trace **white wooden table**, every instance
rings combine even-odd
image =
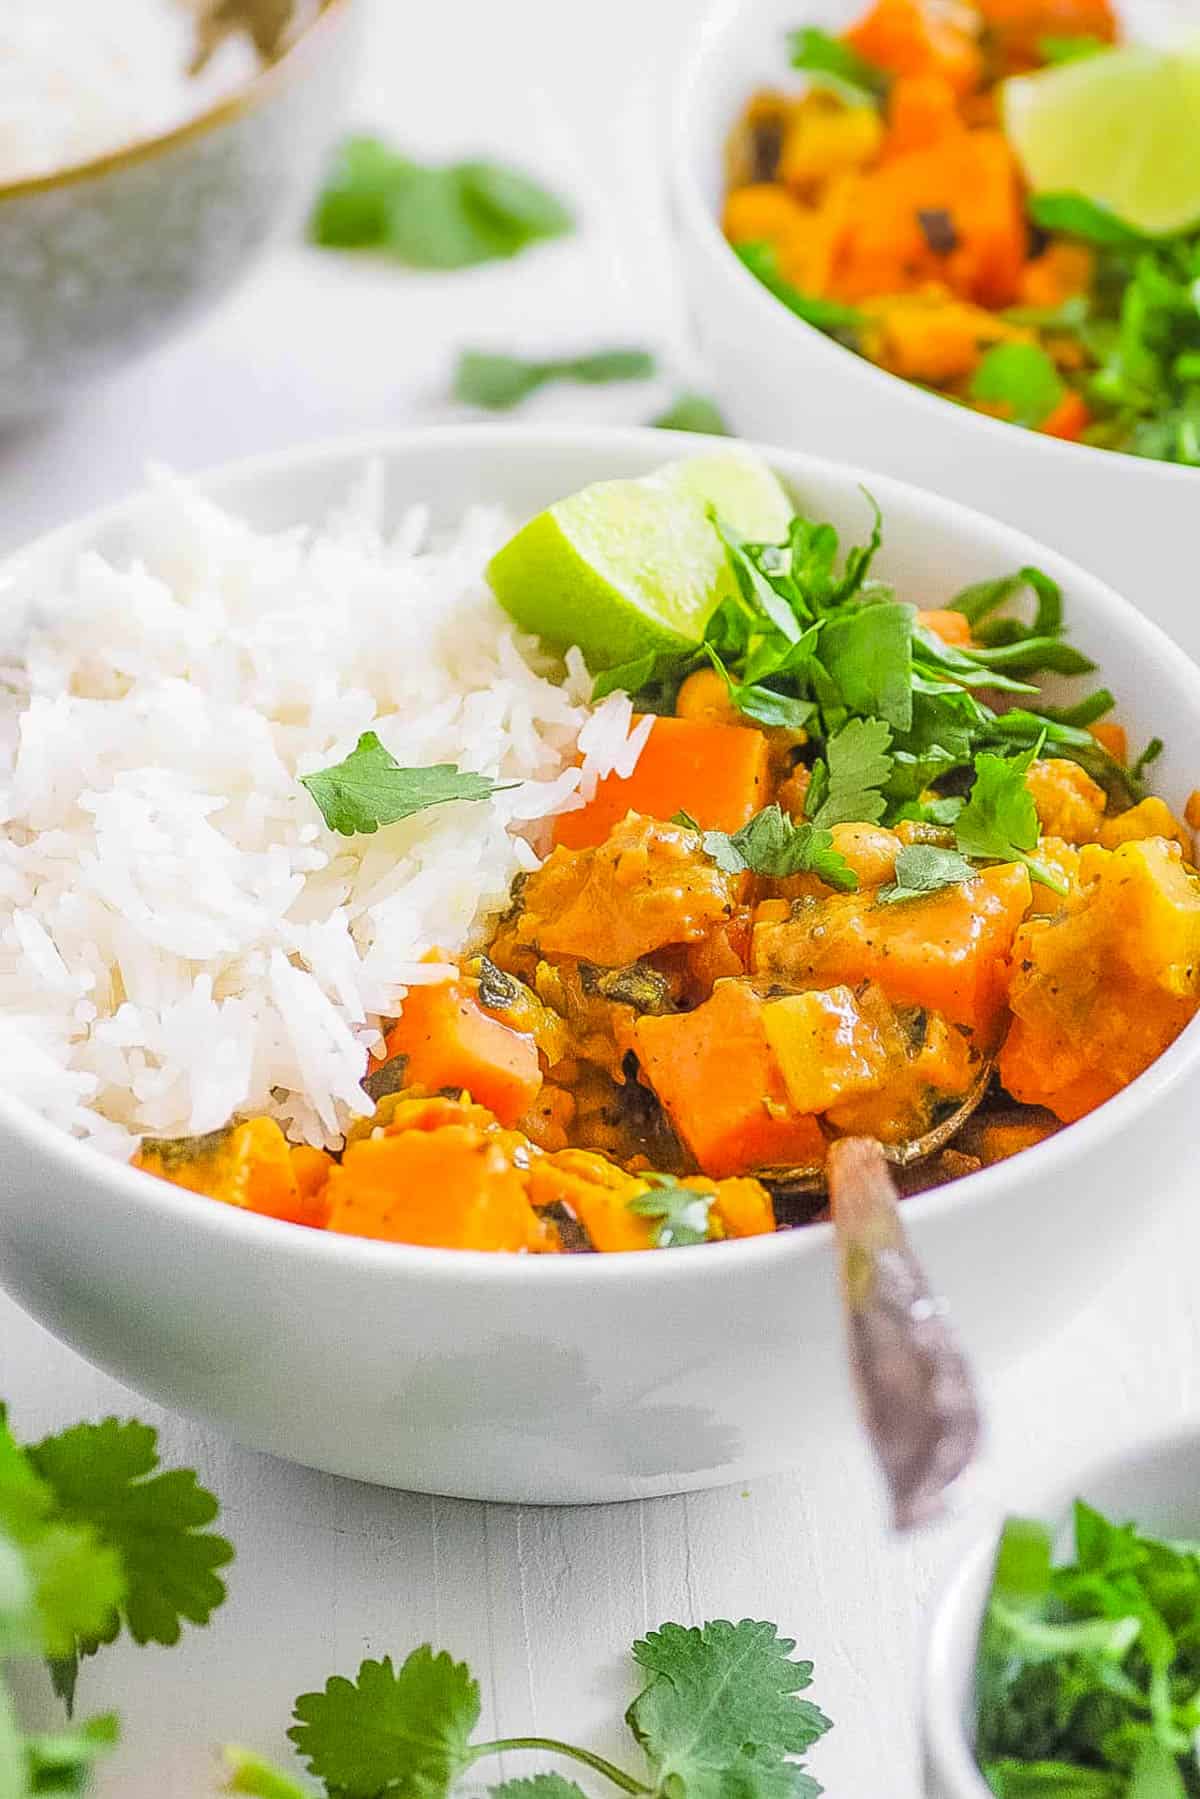
[[[1114,1443],[1179,1421],[1200,1410],[1194,1293],[1200,1226],[1182,1183],[1169,1222],[1146,1238],[1130,1194],[1130,1258],[1119,1283],[988,1395],[992,1449],[967,1517],[910,1545],[888,1540],[873,1474],[854,1432],[812,1441],[802,1470],[746,1489],[583,1511],[497,1508],[362,1488],[270,1461],[148,1406],[86,1366],[0,1297],[0,1387],[19,1429],[33,1435],[83,1416],[136,1412],[161,1425],[167,1455],[195,1465],[222,1497],[224,1522],[238,1549],[229,1602],[214,1625],[173,1651],[117,1648],[84,1669],[80,1707],[123,1711],[126,1741],[99,1784],[105,1799],[200,1799],[216,1789],[214,1745],[236,1739],[283,1757],[291,1698],[371,1654],[400,1654],[427,1639],[469,1660],[481,1679],[488,1730],[562,1734],[624,1759],[620,1714],[633,1690],[628,1644],[663,1619],[772,1617],[818,1665],[814,1693],[837,1723],[812,1762],[834,1799],[916,1799],[921,1787],[914,1702],[925,1602],[957,1546],[999,1508]],[[134,484],[148,457],[189,469],[250,451],[438,416],[454,348],[467,342],[536,351],[645,341],[683,361],[666,229],[652,170],[663,83],[696,0],[615,0],[586,14],[557,0],[446,0],[428,9],[375,0],[358,117],[423,153],[504,152],[553,177],[579,204],[586,226],[579,238],[513,264],[445,279],[416,279],[292,248],[277,253],[233,303],[186,339],[57,421],[0,437],[0,544],[5,546]],[[670,385],[545,395],[532,414],[633,422],[665,400]]]

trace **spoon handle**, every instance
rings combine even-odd
[[[849,1138],[831,1145],[828,1176],[853,1374],[866,1427],[890,1493],[895,1529],[903,1532],[942,1514],[946,1491],[974,1459],[982,1433],[971,1373],[948,1319],[946,1302],[934,1294],[903,1230],[895,1188],[881,1146],[870,1138]]]

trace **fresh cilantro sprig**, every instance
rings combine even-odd
[[[965,858],[956,852],[933,845],[911,844],[903,847],[896,856],[894,881],[882,887],[876,895],[879,904],[894,904],[920,898],[972,879],[977,872]]]
[[[884,719],[853,719],[827,741],[825,758],[813,763],[805,810],[814,827],[826,829],[844,822],[878,822],[885,813],[887,803],[882,790],[891,777],[894,761],[888,753],[893,733]]]
[[[28,1448],[29,1465],[53,1492],[56,1515],[69,1524],[91,1530],[120,1564],[124,1589],[101,1625],[78,1630],[76,1651],[62,1658],[54,1670],[58,1689],[73,1698],[77,1658],[115,1640],[123,1627],[137,1644],[176,1644],[185,1622],[204,1626],[225,1597],[225,1585],[217,1571],[233,1559],[232,1545],[208,1529],[218,1515],[218,1503],[190,1470],[160,1470],[155,1429],[141,1423],[110,1418],[96,1424],[82,1423]]]
[[[452,270],[512,256],[539,240],[557,237],[572,230],[573,218],[565,203],[527,175],[503,164],[478,159],[440,166],[422,164],[399,154],[377,137],[352,137],[340,146],[310,223],[311,240],[324,248],[377,250],[413,268]]]
[[[832,832],[807,822],[796,823],[775,802],[758,813],[735,833],[701,829],[688,813],[677,814],[673,821],[700,833],[704,850],[726,874],[748,872],[764,877],[782,879],[804,873],[812,874],[840,891],[854,891],[858,885],[857,876],[841,854],[833,846]]]
[[[1067,389],[1050,354],[1036,343],[1009,342],[995,345],[983,355],[971,379],[970,394],[973,400],[994,408],[1008,421],[1033,428],[1043,425],[1066,396]]]
[[[203,1625],[226,1594],[217,1572],[233,1557],[230,1545],[209,1530],[218,1506],[189,1470],[159,1470],[155,1431],[144,1425],[114,1420],[75,1426],[28,1446],[17,1442],[0,1405],[0,1667],[15,1657],[47,1656],[56,1688],[71,1708],[80,1654],[90,1654],[125,1628],[136,1642],[175,1643],[185,1620]],[[0,1792],[4,1799],[31,1799],[35,1793],[84,1793],[94,1764],[117,1741],[117,1718],[106,1714],[59,1733],[26,1734],[0,1677]]]
[[[453,387],[454,396],[459,402],[488,410],[509,410],[546,385],[562,381],[593,385],[648,379],[657,371],[655,357],[645,349],[621,347],[577,356],[537,360],[514,355],[468,349],[462,352],[457,363]]]
[[[361,734],[353,752],[336,765],[300,778],[318,806],[328,828],[342,835],[369,834],[434,806],[457,801],[479,802],[508,787],[450,764],[407,769],[396,762],[372,730]]]
[[[978,1649],[976,1673],[976,1751],[982,1772],[998,1799],[1026,1799],[1050,1793],[1073,1799],[1185,1799],[1196,1790],[1195,1742],[1200,1723],[1195,1667],[1196,1645],[1200,1637],[1200,1557],[1195,1546],[1158,1539],[1130,1524],[1120,1526],[1080,1501],[1074,1511],[1075,1555],[1067,1565],[1053,1566],[1051,1531],[1033,1520],[1011,1519],[1003,1532]]]
[[[1068,890],[1060,876],[1035,857],[1040,831],[1036,805],[1024,778],[1040,752],[1040,742],[1010,759],[983,751],[974,759],[975,778],[968,800],[958,815],[954,826],[958,849],[963,855],[987,861],[1024,862],[1034,880],[1060,895]]]
[[[323,1689],[298,1698],[289,1735],[311,1774],[334,1799],[446,1799],[457,1782],[487,1756],[535,1749],[579,1763],[627,1794],[655,1799],[818,1799],[822,1789],[799,1761],[830,1728],[829,1719],[801,1694],[811,1685],[812,1663],[791,1659],[795,1643],[779,1635],[775,1625],[746,1619],[738,1623],[717,1620],[693,1629],[669,1622],[633,1646],[634,1658],[647,1680],[625,1715],[646,1764],[635,1774],[578,1745],[553,1737],[525,1735],[478,1741],[475,1736],[481,1712],[480,1688],[467,1666],[423,1645],[397,1667],[390,1658],[364,1661],[353,1680],[334,1675]],[[228,1791],[264,1799],[300,1799],[302,1789],[285,1773],[244,1749],[227,1750]],[[557,1773],[540,1773],[491,1788],[492,1799],[584,1799],[580,1787]]]

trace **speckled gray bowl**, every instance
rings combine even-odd
[[[313,192],[322,157],[338,127],[351,64],[358,8],[355,0],[324,0],[319,14],[283,56],[231,96],[165,134],[41,177],[0,186],[0,423],[37,414],[158,344],[229,290],[276,231],[293,222]]]

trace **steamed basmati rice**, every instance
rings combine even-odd
[[[138,557],[116,565],[88,552],[52,590],[18,571],[0,601],[0,1085],[72,1133],[124,1158],[141,1138],[203,1134],[240,1112],[272,1114],[293,1139],[335,1147],[350,1118],[370,1109],[360,1087],[383,1020],[398,1013],[407,987],[445,972],[425,958],[478,942],[508,902],[511,881],[547,848],[547,819],[585,799],[604,773],[631,771],[646,735],[624,693],[589,708],[583,659],[571,653],[565,674],[517,633],[482,581],[484,563],[512,527],[497,510],[474,509],[453,533],[435,537],[421,508],[385,537],[375,475],[323,531],[264,535],[167,477],[139,535]],[[451,763],[517,785],[485,802],[443,805],[366,837],[331,834],[299,777],[341,760],[372,729],[403,766]]]
[[[0,7],[0,182],[40,175],[117,149],[172,128],[245,83],[259,70],[259,60],[249,38],[239,32],[225,38],[201,74],[187,73],[196,49],[196,9],[185,0],[6,0]]]

